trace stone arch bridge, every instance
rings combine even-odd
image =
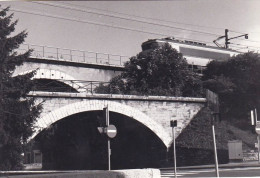
[[[68,116],[83,112],[102,110],[108,105],[109,111],[122,114],[139,122],[148,128],[157,135],[167,148],[172,144],[172,134],[170,124],[170,120],[178,120],[178,126],[176,130],[178,136],[183,129],[187,126],[192,119],[202,107],[204,107],[206,100],[203,98],[171,97],[157,96],[145,96],[123,95],[98,94],[80,93],[42,92],[31,92],[29,96],[37,98],[38,103],[43,101],[43,110],[40,117],[35,124],[37,129],[32,138],[36,136],[41,130],[48,127],[52,124]]]

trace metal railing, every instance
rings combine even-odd
[[[40,79],[36,79],[34,83],[34,85],[32,89],[34,91],[56,92],[61,92],[78,93],[82,93],[80,92],[87,93],[96,93],[95,89],[99,86],[105,86],[109,85],[109,82],[95,81],[74,80],[62,80],[64,79],[56,80],[58,79],[52,80],[44,80],[44,82]]]
[[[49,46],[38,45],[30,44],[25,44],[25,43],[20,45],[20,47],[17,51],[17,52],[22,53],[26,52],[29,49],[33,49],[33,53],[32,51],[31,57],[35,58],[44,59],[73,62],[82,63],[99,64],[106,65],[123,66],[125,62],[129,60],[129,57],[120,55],[104,53],[88,51],[79,50],[73,49],[61,48]]]

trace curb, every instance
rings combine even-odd
[[[256,162],[257,163],[253,162],[255,163],[235,163],[225,164],[221,164],[220,163],[219,168],[235,168],[252,167],[259,167],[260,169],[260,163]],[[215,165],[201,165],[199,166],[193,166],[177,167],[178,170],[197,169],[202,169],[215,168]],[[166,168],[160,168],[160,170],[174,169],[174,167],[168,167]]]

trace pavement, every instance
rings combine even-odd
[[[260,163],[257,161],[251,161],[249,162],[240,162],[224,164],[219,164],[218,167],[221,168],[235,168],[252,167],[260,167]],[[215,168],[215,164],[211,165],[205,165],[191,166],[177,167],[178,170],[196,169],[204,169]],[[167,168],[160,168],[161,170],[174,169],[174,167],[169,167]]]

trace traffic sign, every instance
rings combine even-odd
[[[209,90],[207,90],[206,94],[207,102],[207,106],[215,113],[219,113],[219,99],[218,94],[215,93]]]
[[[115,126],[114,125],[110,125],[107,127],[107,131],[106,132],[108,137],[110,138],[114,138],[116,136],[117,132],[117,130]]]
[[[101,132],[101,134],[105,133],[105,127],[97,127],[97,128],[100,134]]]

